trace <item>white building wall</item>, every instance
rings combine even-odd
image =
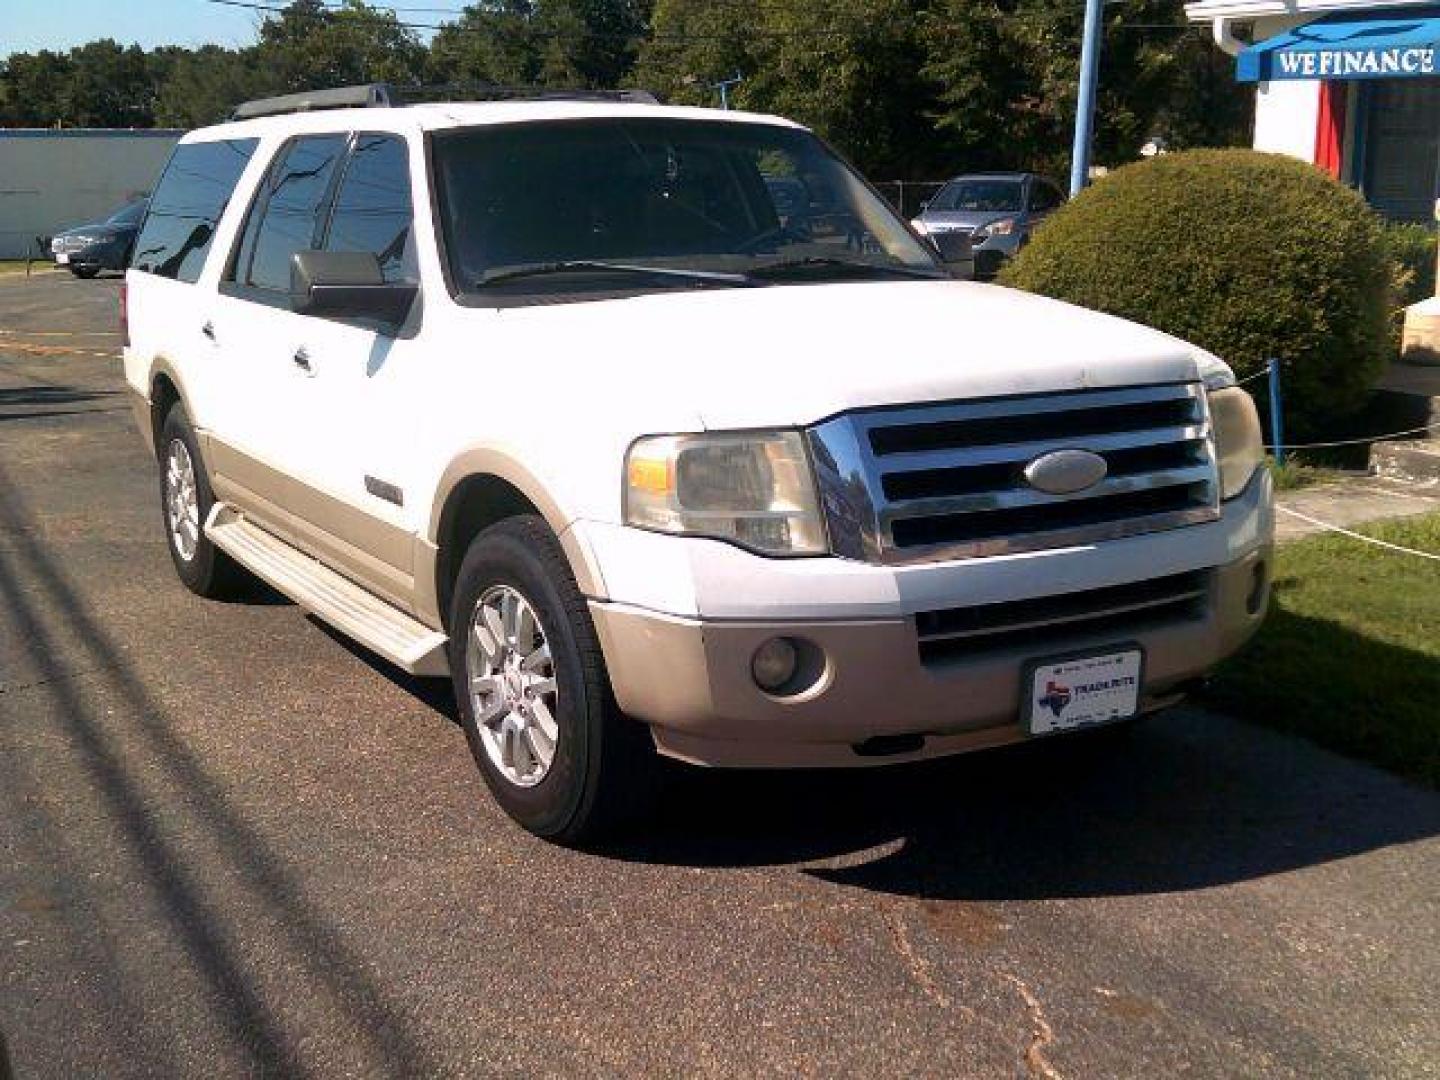
[[[69,130],[0,130],[0,258],[22,258],[33,249],[34,238],[98,219],[135,196],[150,193],[181,131],[119,131],[73,129]]]
[[[1321,84],[1318,80],[1262,82],[1257,87],[1254,139],[1254,149],[1285,154],[1314,163],[1321,93]],[[1259,41],[1278,35],[1306,22],[1307,18],[1283,17],[1257,18],[1253,27],[1253,39]]]
[[[1278,81],[1258,84],[1253,145],[1258,150],[1286,154],[1308,162],[1315,162],[1315,156],[1321,92],[1321,83],[1317,81]]]

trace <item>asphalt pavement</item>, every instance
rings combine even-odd
[[[1119,741],[1066,739],[918,767],[828,774],[679,773],[656,819],[603,853],[566,851],[522,834],[488,800],[444,687],[390,670],[262,587],[230,604],[195,599],[175,579],[162,539],[156,481],[123,395],[115,323],[116,281],[0,277],[0,1029],[16,1077],[754,1074],[1094,1077],[1440,1076],[1440,797],[1302,742],[1196,709],[1174,711]]]

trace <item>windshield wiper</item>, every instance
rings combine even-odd
[[[941,272],[894,264],[884,264],[826,256],[807,256],[807,257],[764,263],[754,267],[749,272],[750,277],[763,277],[781,275],[794,271],[805,271],[815,269],[841,269],[849,271],[865,271],[932,280],[942,280],[947,276]]]
[[[476,288],[484,288],[502,282],[524,278],[571,273],[619,273],[681,279],[696,282],[737,286],[749,286],[755,284],[747,276],[740,274],[679,268],[662,267],[591,260],[569,260],[497,267],[487,271],[475,281]]]

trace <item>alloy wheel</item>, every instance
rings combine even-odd
[[[480,737],[490,762],[505,779],[519,787],[533,787],[545,779],[553,765],[560,735],[557,722],[558,690],[549,638],[533,606],[519,591],[508,585],[496,585],[483,592],[473,612],[466,642],[466,673],[472,711]]]
[[[166,514],[173,548],[183,561],[188,562],[195,558],[200,532],[199,510],[195,470],[191,456],[183,440],[173,439],[168,449],[164,489]]]

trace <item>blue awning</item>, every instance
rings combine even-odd
[[[1419,7],[1412,9],[1368,10],[1364,12],[1336,12],[1248,47],[1237,58],[1237,80],[1244,82],[1288,80],[1343,80],[1432,76],[1440,74],[1437,53],[1440,48],[1440,7]]]

